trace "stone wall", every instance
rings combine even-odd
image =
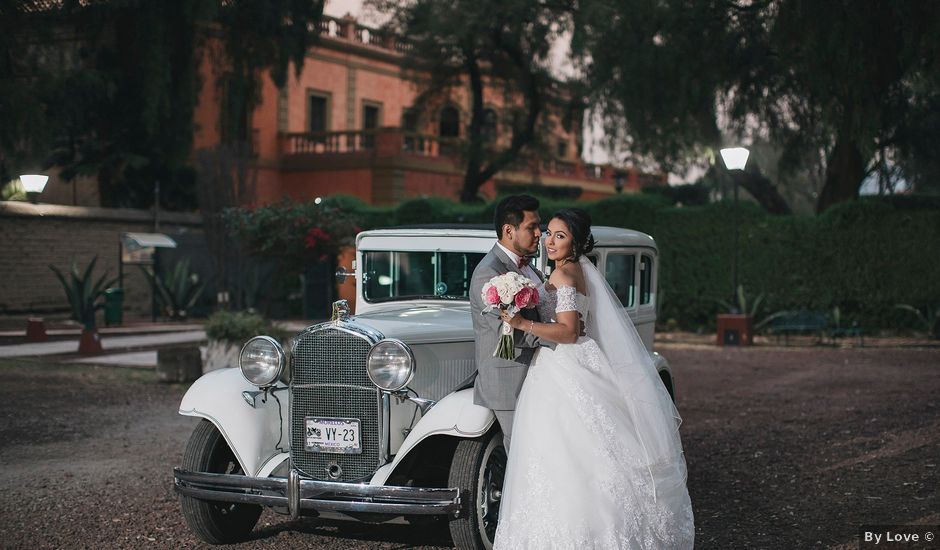
[[[119,272],[119,235],[123,232],[154,232],[153,211],[97,208],[11,202],[0,202],[0,314],[47,313],[68,311],[64,290],[49,265],[54,265],[66,273],[74,260],[82,270],[94,256],[99,257],[95,273],[101,274],[105,270],[115,278]],[[151,304],[150,284],[137,265],[124,265],[125,317],[149,316]],[[202,221],[198,214],[160,212],[159,217],[159,232],[186,242],[202,241]],[[175,256],[186,251],[174,249]],[[204,254],[204,248],[198,252]]]

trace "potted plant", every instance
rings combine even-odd
[[[749,304],[743,285],[739,285],[736,290],[734,304],[723,300],[716,300],[726,309],[727,313],[717,315],[717,344],[722,345],[753,345],[754,317],[759,310],[764,294],[759,295]]]
[[[81,323],[83,327],[78,352],[85,355],[97,354],[102,352],[102,348],[99,335],[96,328],[96,312],[104,306],[103,302],[99,300],[104,294],[105,289],[117,282],[117,277],[109,279],[107,271],[97,280],[93,280],[93,272],[97,259],[96,255],[81,274],[77,266],[73,261],[67,278],[59,269],[52,265],[49,266],[58,278],[64,288],[71,310],[72,318]]]

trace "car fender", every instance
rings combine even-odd
[[[473,403],[473,388],[468,388],[451,394],[443,398],[422,417],[403,442],[392,463],[380,468],[372,478],[371,484],[383,485],[400,462],[423,441],[431,436],[444,435],[462,438],[473,438],[481,436],[486,433],[496,420],[492,410]]]
[[[672,377],[671,369],[670,369],[668,360],[657,352],[652,352],[651,356],[654,362],[654,365],[658,373],[665,370]]]
[[[182,399],[179,409],[180,415],[204,418],[213,423],[228,444],[246,475],[257,476],[267,462],[269,466],[274,458],[288,449],[289,435],[281,431],[286,429],[286,424],[282,425],[281,419],[289,418],[288,397],[282,385],[264,393],[250,393],[243,397],[243,392],[259,392],[259,388],[248,382],[237,368],[224,368],[207,373],[194,382]]]
[[[671,370],[668,360],[657,352],[653,352],[651,356],[654,362],[654,365],[658,375],[662,378],[664,372],[668,376],[669,382],[667,389],[675,403],[675,399],[676,381]]]

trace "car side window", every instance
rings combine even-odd
[[[646,305],[651,303],[652,293],[652,258],[644,254],[641,256],[640,273],[640,305]]]
[[[605,277],[624,307],[634,307],[635,301],[635,290],[636,258],[635,254],[612,253],[608,253],[606,258]]]

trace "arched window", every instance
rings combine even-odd
[[[440,111],[439,130],[439,137],[458,137],[460,134],[460,115],[458,109],[452,106],[446,106]]]

